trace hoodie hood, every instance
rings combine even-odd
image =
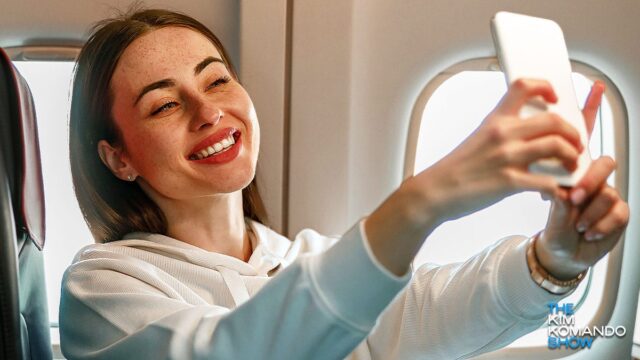
[[[269,272],[280,266],[284,267],[288,265],[287,256],[291,248],[291,241],[268,227],[251,219],[246,219],[255,235],[250,237],[253,250],[252,254],[247,262],[228,255],[208,251],[165,235],[142,232],[135,232],[125,235],[123,240],[111,242],[103,246],[122,246],[152,252],[159,255],[164,255],[176,259],[180,259],[203,267],[217,270],[221,267],[236,271],[241,275],[250,276],[268,276]]]

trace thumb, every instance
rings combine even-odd
[[[578,218],[580,210],[574,205],[573,205],[569,199],[559,198],[557,197],[552,200],[551,209],[547,223],[547,230],[554,230],[562,232],[573,231],[574,225]]]

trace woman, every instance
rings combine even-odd
[[[98,26],[83,49],[78,62],[74,84],[70,130],[72,172],[78,201],[97,243],[82,249],[64,276],[60,318],[62,351],[69,359],[138,358],[176,358],[264,359],[277,358],[360,359],[451,358],[466,357],[499,348],[539,326],[545,319],[548,301],[557,301],[575,289],[587,269],[615,245],[628,220],[628,206],[605,181],[616,165],[609,157],[595,160],[584,179],[571,192],[558,186],[552,178],[526,172],[529,162],[556,156],[571,171],[583,146],[576,131],[552,114],[545,113],[523,122],[516,114],[529,98],[539,96],[552,103],[557,99],[548,83],[534,80],[517,81],[473,135],[436,165],[405,181],[382,205],[338,239],[324,237],[310,230],[301,231],[292,242],[266,227],[264,208],[254,180],[260,139],[258,122],[251,100],[240,84],[222,45],[208,29],[189,17],[161,10],[146,10],[109,20]],[[442,222],[473,212],[523,189],[537,191],[553,201],[546,229],[532,239],[507,237],[463,264],[434,267],[426,265],[411,274],[409,265],[428,234]],[[595,84],[583,110],[591,130],[604,86]],[[537,285],[539,275],[548,281]]]

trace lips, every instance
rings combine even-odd
[[[215,144],[230,136],[232,136],[237,140],[240,135],[240,131],[234,128],[229,127],[220,130],[211,135],[203,140],[194,147],[189,153],[186,157],[189,159],[195,154],[206,148]]]

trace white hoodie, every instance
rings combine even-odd
[[[120,241],[87,246],[80,251],[64,276],[60,309],[61,344],[63,353],[68,359],[343,359],[447,359],[467,357],[498,348],[535,329],[545,320],[547,302],[560,300],[540,288],[530,279],[525,259],[526,237],[505,238],[464,263],[439,266],[425,265],[401,278],[394,276],[377,262],[368,246],[361,221],[338,240],[307,229],[299,233],[292,242],[259,223],[250,222],[257,239],[252,242],[253,252],[248,262],[222,254],[210,252],[163,235],[133,232]]]

